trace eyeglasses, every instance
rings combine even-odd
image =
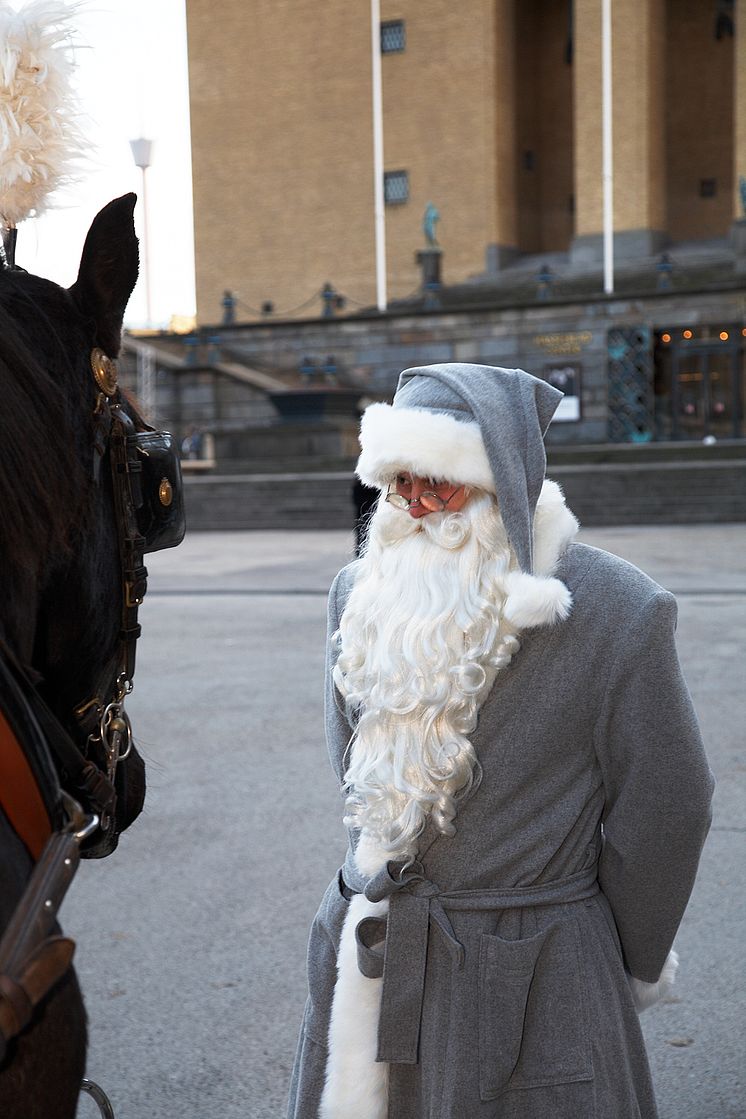
[[[414,506],[420,505],[429,512],[441,512],[445,510],[450,502],[456,495],[462,487],[457,487],[447,500],[432,492],[426,491],[420,494],[419,498],[408,499],[401,494],[391,491],[390,483],[385,500],[398,509],[407,510]]]

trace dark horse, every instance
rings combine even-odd
[[[0,656],[4,649],[31,679],[54,716],[79,744],[81,735],[71,712],[99,686],[102,670],[114,657],[120,635],[122,591],[111,472],[94,468],[96,385],[91,374],[91,352],[96,346],[113,360],[119,354],[123,314],[138,274],[138,248],[133,226],[134,194],[113,201],[95,218],[85,242],[77,281],[69,290],[18,269],[0,269]],[[85,1066],[86,1016],[75,972],[70,967],[38,1007],[29,1025],[11,1042],[0,1068],[0,1116],[4,1119],[73,1119]],[[0,934],[6,927],[32,871],[32,858],[0,809]],[[117,773],[116,811],[102,855],[114,848],[118,836],[141,812],[145,790],[144,764],[134,748]]]

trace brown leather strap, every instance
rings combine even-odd
[[[30,1020],[34,1007],[22,985],[6,975],[0,975],[0,1031],[6,1041],[22,1031]]]
[[[6,1042],[24,1029],[30,1020],[36,1007],[70,967],[75,949],[74,941],[61,936],[54,936],[44,941],[25,961],[20,976],[0,975],[0,1033]]]
[[[51,823],[36,781],[21,745],[2,711],[0,711],[0,804],[12,827],[36,862],[52,832]]]

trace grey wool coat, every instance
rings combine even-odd
[[[308,954],[309,991],[292,1078],[289,1119],[317,1119],[323,1087],[340,937],[351,896],[390,897],[377,1058],[388,1063],[387,1119],[654,1119],[658,1112],[628,975],[651,984],[658,980],[688,900],[710,820],[712,780],[674,645],[676,600],[639,570],[606,552],[572,543],[560,558],[555,571],[575,600],[569,617],[555,626],[522,632],[520,650],[493,684],[471,738],[479,760],[474,785],[458,807],[456,836],[443,838],[429,825],[420,843],[419,862],[401,877],[394,865],[371,881],[361,881],[351,856],[325,893],[311,930]],[[327,677],[326,725],[331,764],[340,783],[350,732],[331,678],[334,653],[330,650]],[[340,572],[329,594],[329,633],[335,632],[356,574],[354,564]],[[381,975],[374,944],[366,972],[366,936],[358,927],[358,955],[363,974]],[[363,1099],[349,1119],[368,1113]]]

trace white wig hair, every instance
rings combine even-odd
[[[392,858],[414,858],[418,838],[430,815],[442,835],[454,835],[458,800],[471,786],[477,758],[469,737],[476,725],[478,712],[500,668],[508,664],[519,647],[515,626],[504,615],[506,575],[514,564],[494,495],[477,491],[461,512],[432,513],[418,520],[380,500],[370,524],[368,545],[335,639],[340,647],[333,680],[344,699],[348,717],[355,728],[348,748],[346,824],[359,828]]]

